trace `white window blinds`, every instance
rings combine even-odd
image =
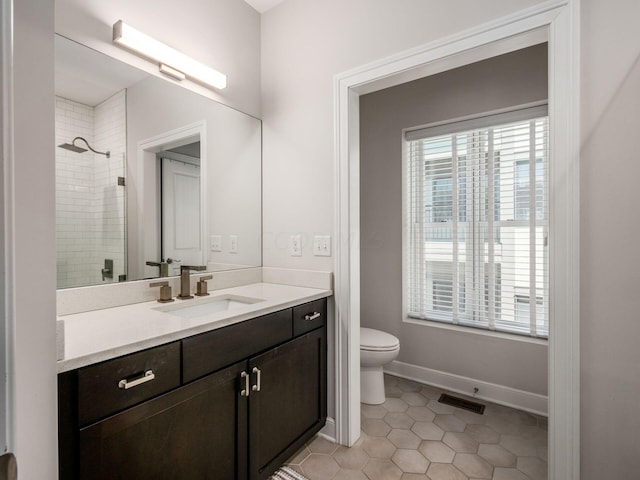
[[[406,132],[406,151],[407,272],[408,313],[410,317],[540,337],[548,337],[548,254],[547,250],[548,202],[548,125],[546,105]]]

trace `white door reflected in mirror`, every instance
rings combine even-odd
[[[190,157],[181,159],[169,158],[166,151],[161,159],[162,233],[162,256],[165,261],[172,259],[169,269],[169,275],[180,275],[180,265],[201,265],[203,261],[203,254],[201,242],[200,205],[200,165],[195,163],[200,158]]]

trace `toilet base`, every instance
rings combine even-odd
[[[385,402],[386,398],[384,386],[383,370],[381,366],[376,367],[361,367],[361,403],[373,405],[381,404]]]

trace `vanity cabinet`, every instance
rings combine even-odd
[[[302,446],[302,442],[295,442],[306,432],[315,432],[324,425],[326,414],[326,367],[326,337],[324,329],[317,329],[312,332],[271,350],[250,360],[249,369],[254,377],[256,391],[252,391],[249,400],[249,450],[250,480],[266,479]]]
[[[323,426],[326,418],[326,298],[147,350],[58,375],[60,479],[179,479],[262,480],[267,478]],[[145,380],[150,370],[154,376],[154,380]],[[133,387],[122,389],[122,380]]]
[[[237,378],[243,369],[244,364],[237,364],[79,430],[79,464],[80,478],[105,480],[120,479],[243,478],[246,474],[239,471],[243,464],[244,450],[239,446],[246,442],[245,431],[247,412],[237,393]]]

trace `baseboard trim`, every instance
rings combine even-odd
[[[335,419],[331,418],[332,417],[327,417],[324,427],[316,434],[334,443],[337,443],[336,438],[336,426]]]
[[[538,415],[548,416],[548,397],[546,396],[474,379],[428,368],[397,361],[394,361],[384,367],[384,372],[388,374],[441,388],[453,392],[458,393],[525,411]],[[479,389],[477,394],[473,395],[474,387]]]

